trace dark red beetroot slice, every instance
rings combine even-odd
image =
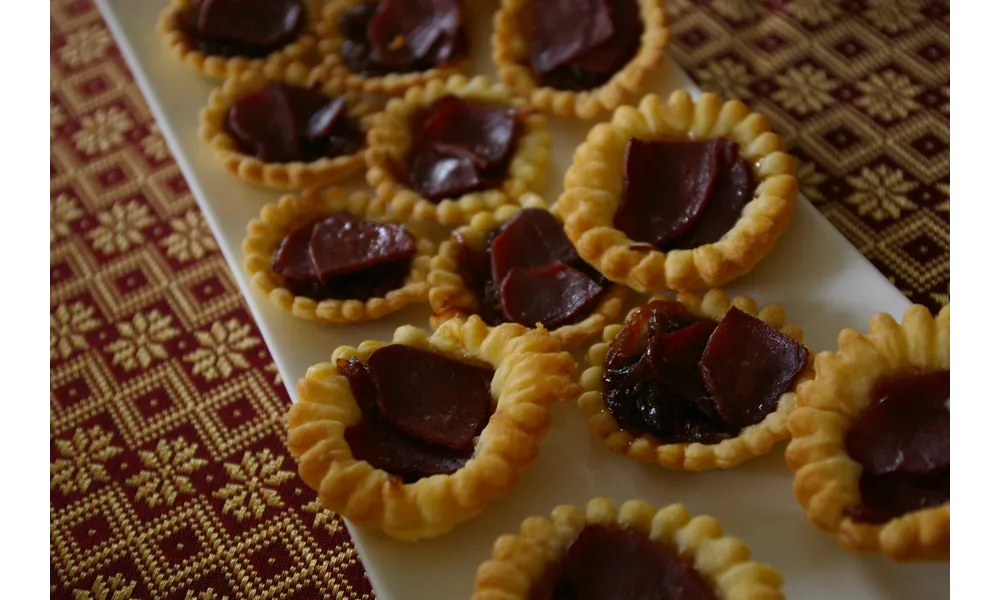
[[[365,363],[378,392],[378,403],[382,415],[400,430],[428,443],[455,449],[468,448],[485,425],[491,410],[492,402],[489,386],[483,383],[492,378],[492,369],[473,365],[431,352],[403,345],[390,345],[374,351]]]
[[[282,84],[272,83],[239,99],[231,107],[228,114],[229,129],[239,144],[256,157],[266,162],[292,162],[299,157],[300,142],[295,115],[289,102]]]
[[[425,58],[444,40],[457,37],[461,25],[460,8],[457,0],[382,0],[375,14],[368,23],[367,34],[375,61],[385,66],[396,65],[404,67]]]
[[[341,96],[329,100],[327,104],[317,111],[312,114],[304,131],[306,139],[315,140],[332,135],[338,122],[347,112],[347,105],[346,98]]]
[[[606,42],[613,34],[613,24],[610,10],[605,0],[554,0],[546,2],[532,2],[532,15],[533,34],[530,49],[532,67],[538,73],[546,73],[566,64],[590,50]]]
[[[316,279],[314,266],[309,253],[309,243],[316,223],[312,223],[295,231],[282,240],[272,260],[271,270],[293,281],[304,282]]]
[[[564,596],[576,600],[603,600],[623,598],[705,600],[716,600],[716,594],[698,571],[670,549],[635,530],[594,524],[585,525],[566,549],[561,580],[555,587],[572,595]]]
[[[379,415],[377,400],[377,391],[364,363],[356,357],[352,357],[348,360],[338,359],[336,364],[340,374],[347,378],[353,395],[365,419],[376,419]]]
[[[745,206],[752,200],[756,184],[751,166],[741,157],[738,144],[730,140],[723,140],[719,153],[719,172],[711,193],[707,207],[691,228],[666,244],[665,248],[690,249],[719,241],[735,224],[740,217]]]
[[[572,64],[596,73],[608,73],[616,71],[634,55],[637,49],[637,43],[643,29],[639,11],[639,2],[631,0],[620,1],[604,0],[609,6],[613,27],[613,34],[607,41],[584,53],[572,61]]]
[[[707,388],[713,395],[720,417],[734,427],[742,428],[759,422],[776,408],[780,396],[788,391],[808,360],[808,350],[796,341],[760,320],[732,307],[727,312],[710,338],[701,361],[702,374]]]
[[[845,508],[844,513],[855,521],[871,523],[883,523],[907,513],[941,505],[950,500],[950,465],[927,474],[899,473],[891,473],[883,475],[871,475],[863,472],[858,482],[861,499],[861,504]]]
[[[910,473],[927,473],[950,465],[950,411],[946,404],[950,397],[950,370],[909,376],[882,383],[873,393],[874,403],[860,413],[845,437],[845,443],[848,454],[861,465],[866,473],[877,475],[896,471]]]
[[[529,208],[521,211],[505,225],[492,243],[491,250],[492,275],[495,282],[503,282],[508,272],[515,267],[530,267],[543,266],[557,263],[574,264],[579,260],[579,255],[564,233],[563,226],[549,211],[539,208]]]
[[[432,145],[443,154],[452,154],[470,152],[475,158],[479,168],[486,169],[504,161],[512,151],[516,127],[515,110],[505,106],[467,102],[455,96],[445,96],[430,107],[431,114],[424,122],[416,138],[416,145]]]
[[[472,455],[472,449],[456,450],[430,444],[405,434],[383,420],[366,420],[345,430],[344,435],[354,457],[369,463],[374,467],[400,477],[404,483],[412,483],[422,478],[437,474],[450,474],[461,468]]]
[[[645,141],[632,138],[627,145],[624,166],[624,187],[620,206],[614,218],[614,226],[636,241],[662,245],[691,228],[706,209],[718,172],[718,140],[703,142],[681,141]]]
[[[664,300],[657,300],[640,307],[629,316],[622,329],[612,340],[607,357],[608,368],[614,369],[626,364],[647,353],[650,338],[657,334],[667,334],[690,326],[701,320],[688,312],[681,303]]]
[[[317,278],[323,282],[333,277],[356,272],[403,259],[416,253],[415,241],[406,229],[399,225],[379,223],[358,219],[346,212],[339,212],[317,223],[313,230],[309,246],[309,252],[313,262]]]
[[[702,379],[700,361],[709,339],[717,326],[715,322],[706,320],[698,322],[690,326],[671,333],[653,335],[649,342],[647,356],[656,378],[674,393],[690,401],[696,401],[709,395]]]
[[[478,189],[483,185],[474,161],[469,156],[451,156],[443,154],[431,148],[425,148],[417,152],[413,158],[410,177],[411,184],[416,191],[429,200],[434,201],[458,196]]]
[[[515,267],[508,272],[500,287],[500,296],[503,312],[510,321],[532,328],[538,323],[549,329],[578,321],[589,313],[603,291],[602,287],[585,274],[562,263],[531,268]]]
[[[208,37],[232,40],[254,45],[265,46],[277,43],[282,39],[293,34],[299,21],[303,16],[303,6],[301,0],[203,0],[199,14],[198,23],[199,33]]]

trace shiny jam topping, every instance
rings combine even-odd
[[[604,398],[606,406],[622,428],[638,434],[650,434],[665,443],[716,443],[739,434],[743,428],[758,423],[775,410],[781,396],[792,388],[795,380],[807,363],[808,352],[804,346],[765,323],[733,307],[717,322],[692,315],[679,303],[660,299],[635,311],[612,341],[605,361]]]
[[[530,11],[532,38],[529,50],[531,67],[542,85],[559,89],[579,91],[591,89],[602,85],[631,60],[637,52],[643,28],[637,0],[556,0],[549,2],[533,2]]]
[[[725,139],[715,139],[707,141],[644,141],[634,138],[627,145],[624,163],[624,187],[620,206],[614,218],[614,226],[636,241],[651,244],[663,251],[675,249],[689,249],[716,242],[734,226],[746,205],[752,200],[756,185],[752,167],[741,157],[738,143]]]
[[[280,244],[272,261],[272,271],[285,277],[285,286],[296,295],[308,297],[318,301],[329,299],[350,299],[363,300],[381,296],[402,286],[409,272],[412,258],[416,253],[416,244],[410,233],[400,226],[361,220],[346,212],[338,212],[325,219],[311,223],[290,233]]]
[[[350,69],[357,73],[371,76],[427,70],[463,59],[467,54],[467,39],[461,20],[459,0],[381,0],[357,5],[342,13],[339,22],[340,30],[345,39],[341,49],[342,58]]]
[[[473,364],[409,346],[394,344],[376,350],[363,362],[356,358],[338,360],[337,368],[348,380],[363,417],[360,422],[346,429],[345,438],[354,457],[399,477],[407,484],[431,475],[451,473],[461,468],[474,452],[475,440],[486,426],[493,409],[490,388],[494,370],[486,364]]]
[[[361,147],[364,136],[357,123],[348,113],[345,97],[331,98],[317,91],[278,82],[272,82],[238,99],[229,109],[226,124],[227,131],[245,153],[271,163],[305,162],[351,154]]]
[[[487,239],[484,251],[475,251],[456,236],[459,244],[458,271],[465,283],[477,296],[480,317],[491,326],[512,321],[532,328],[538,323],[549,329],[577,322],[589,315],[610,283],[579,257],[563,231],[562,226],[548,210],[530,207],[521,211],[503,226],[493,231]]]
[[[191,8],[181,16],[181,28],[197,49],[209,55],[261,58],[278,50],[292,42],[299,36],[305,27],[306,13],[302,0],[201,0],[192,3]]]
[[[596,524],[585,525],[567,548],[561,562],[554,565],[548,570],[542,580],[531,589],[530,600],[715,600],[717,596],[711,586],[689,561],[670,548],[632,529]]]
[[[873,393],[874,402],[860,413],[845,437],[846,449],[851,458],[861,464],[863,470],[859,483],[861,504],[847,508],[845,513],[857,522],[883,523],[906,513],[940,505],[950,501],[950,370],[909,375],[884,381],[877,385]]]
[[[519,132],[519,123],[516,110],[507,106],[468,101],[449,95],[434,102],[424,114],[415,118],[411,130],[413,142],[410,152],[409,179],[412,188],[431,201],[457,197],[468,192],[497,188],[506,179],[510,160],[514,152]]]

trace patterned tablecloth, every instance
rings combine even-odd
[[[51,597],[79,600],[289,598],[374,598],[369,583],[341,520],[320,507],[298,476],[283,444],[282,415],[289,400],[268,352],[203,219],[101,17],[90,0],[51,1],[51,175],[50,489]],[[768,117],[795,151],[803,193],[909,298],[937,309],[947,299],[949,275],[949,3],[913,0],[669,0],[673,56],[705,89],[744,100]]]

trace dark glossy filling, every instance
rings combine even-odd
[[[718,323],[691,315],[681,304],[671,301],[655,301],[635,311],[612,342],[605,362],[603,395],[606,406],[622,428],[636,435],[650,434],[664,443],[716,443],[737,435],[743,428],[758,423],[775,410],[782,395],[791,389],[797,376],[807,364],[808,352],[805,347],[760,320],[732,307]]]
[[[624,184],[620,206],[614,218],[614,226],[636,241],[651,244],[663,251],[695,248],[718,241],[737,223],[745,206],[752,200],[756,184],[753,167],[741,157],[738,143],[727,139],[716,139],[698,142],[686,140],[645,141],[634,138],[627,145],[624,163]]]
[[[380,76],[388,74],[423,71],[465,59],[469,53],[467,35],[461,22],[461,12],[458,0],[380,0],[356,5],[343,13],[339,20],[340,30],[345,39],[341,48],[341,55],[347,67],[356,73],[368,76]]]
[[[595,524],[585,525],[567,548],[561,562],[553,565],[546,572],[542,580],[531,589],[530,600],[715,600],[717,596],[712,587],[689,561],[673,550],[632,529]]]
[[[359,422],[345,430],[345,438],[354,457],[401,478],[405,484],[431,475],[454,473],[474,454],[476,440],[487,424],[493,409],[490,387],[494,371],[490,365],[460,361],[437,353],[396,344],[375,350],[364,363],[356,358],[337,361],[338,371],[347,378],[363,416]]]
[[[272,262],[272,271],[284,277],[284,285],[294,294],[320,301],[329,299],[346,300],[363,300],[383,296],[390,291],[402,287],[410,271],[412,258],[416,253],[416,245],[412,236],[401,226],[361,220],[344,211],[322,220],[311,223],[290,233],[278,247]]]
[[[506,322],[516,322],[530,328],[541,322],[548,329],[578,322],[589,315],[611,283],[580,258],[564,234],[561,224],[546,209],[524,209],[513,219],[490,233],[486,240],[485,251],[477,251],[469,246],[456,234],[459,251],[457,268],[466,285],[477,296],[478,308],[476,312],[487,324],[494,326]]]
[[[643,28],[637,0],[558,0],[553,2],[533,2],[529,16],[532,35],[530,47],[530,63],[541,85],[563,90],[580,91],[592,89],[605,83],[638,53]]]
[[[881,382],[873,392],[874,402],[860,414],[845,437],[846,452],[864,468],[859,481],[861,504],[847,508],[844,513],[857,522],[883,523],[910,512],[935,507],[950,501],[950,371],[910,375]]]
[[[279,82],[273,82],[240,98],[230,107],[225,124],[226,131],[237,143],[241,151],[271,163],[310,162],[323,158],[333,158],[355,153],[364,143],[364,135],[357,122],[348,114],[349,108],[344,97],[332,98],[318,91]]]
[[[195,0],[187,11],[179,15],[179,26],[195,48],[209,55],[233,57],[261,58],[281,49],[297,39],[305,28],[307,17],[306,10],[302,0]]]

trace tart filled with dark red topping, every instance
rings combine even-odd
[[[231,57],[262,58],[281,49],[294,41],[305,31],[308,18],[306,0],[193,0],[187,9],[179,17],[180,29],[187,37],[194,48],[208,55]]]
[[[361,421],[345,430],[344,435],[354,457],[400,478],[406,484],[431,475],[452,473],[462,467],[473,454],[477,437],[486,425],[493,410],[490,387],[494,371],[489,365],[462,361],[433,352],[399,344],[394,344],[377,349],[364,361],[354,358],[338,361],[337,367],[350,383],[351,390],[363,414]]]
[[[631,138],[626,148],[624,163],[624,183],[621,202],[614,218],[614,226],[636,241],[650,244],[663,251],[675,249],[690,249],[715,242],[733,228],[745,207],[753,198],[756,184],[753,167],[741,156],[739,145],[729,139],[647,141]]]
[[[593,347],[588,356],[593,366],[580,380],[588,388],[578,402],[589,416],[589,426],[612,450],[671,469],[698,470],[730,467],[766,452],[787,435],[786,419],[794,404],[793,392],[799,381],[811,374],[809,350],[801,344],[801,329],[785,325],[782,309],[772,306],[759,311],[748,297],[730,301],[721,290],[712,290],[703,297],[683,293],[675,300],[658,297],[631,312],[624,325],[605,328],[604,343]]]
[[[242,152],[268,163],[310,162],[322,159],[349,155],[358,151],[364,143],[364,135],[357,120],[351,116],[346,96],[330,97],[315,89],[274,81],[241,97],[230,105],[225,123],[225,132],[234,139]]]

